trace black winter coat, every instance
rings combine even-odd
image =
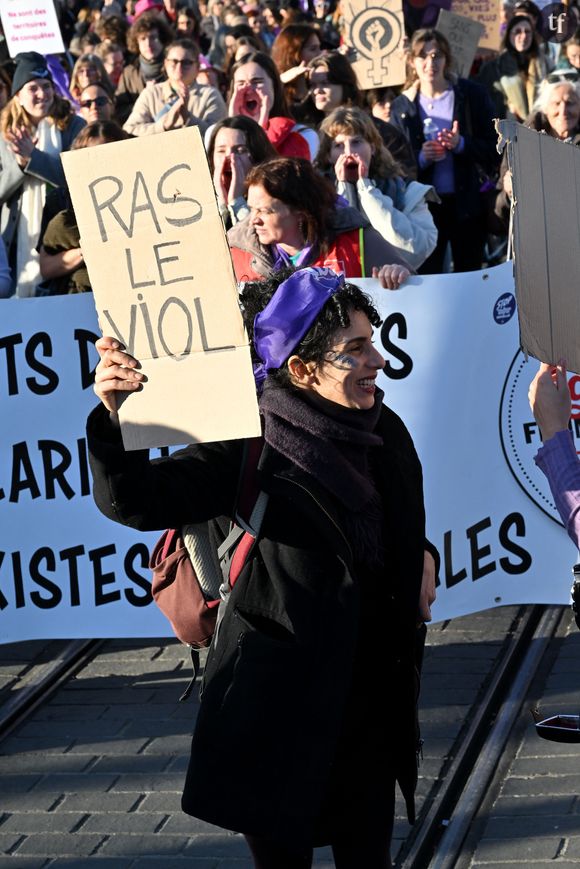
[[[315,480],[266,444],[259,465],[260,486],[270,496],[255,556],[245,566],[231,594],[226,613],[207,659],[200,709],[193,738],[191,759],[183,797],[183,810],[216,825],[294,845],[311,844],[352,689],[352,675],[361,641],[370,639],[359,634],[365,577],[358,574],[333,498]],[[383,503],[386,570],[376,597],[376,631],[371,640],[376,653],[362,661],[376,692],[376,715],[385,714],[386,726],[380,741],[404,793],[411,821],[417,772],[416,759],[419,738],[416,711],[423,632],[416,629],[425,542],[425,527],[421,467],[409,434],[397,414],[384,407],[376,430],[385,445],[371,448],[369,458]],[[107,517],[143,531],[209,520],[219,536],[234,511],[242,448],[240,440],[192,446],[167,458],[149,461],[147,451],[125,453],[103,407],[97,408],[88,419],[88,440],[96,503]]]
[[[500,159],[496,149],[497,137],[493,121],[494,115],[490,98],[483,87],[467,79],[459,79],[453,87],[455,98],[453,120],[458,121],[459,130],[465,141],[463,153],[454,155],[455,191],[458,220],[478,217],[482,212],[483,206],[480,189],[487,176],[496,176]],[[406,132],[418,164],[418,157],[425,140],[419,106],[419,93],[413,101],[401,93],[394,101],[391,108],[391,122]],[[418,170],[418,181],[427,184],[433,184],[433,166]]]

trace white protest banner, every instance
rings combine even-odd
[[[479,42],[480,47],[499,51],[500,43],[500,9],[498,0],[451,0],[451,12],[472,19],[484,25],[484,31]]]
[[[437,24],[437,28],[447,39],[450,45],[454,71],[461,77],[465,78],[469,77],[478,44],[485,29],[482,23],[441,8]]]
[[[10,56],[14,57],[21,52],[35,51],[43,55],[64,53],[65,49],[59,25],[53,0],[2,0],[0,11],[0,17]]]
[[[354,51],[354,56],[349,58],[357,76],[360,88],[368,89],[401,84],[405,81],[405,57],[403,48],[404,26],[402,0],[386,0],[380,3],[367,2],[367,0],[348,0],[343,6],[345,25],[346,42]]]
[[[99,359],[93,345],[99,333],[91,295],[75,295],[40,299],[3,300],[0,304],[0,413],[2,437],[0,443],[0,642],[37,638],[77,638],[81,637],[167,635],[167,624],[150,600],[150,573],[147,567],[149,550],[158,535],[144,535],[116,525],[100,514],[93,504],[85,441],[85,418],[96,403],[90,374]]]
[[[400,414],[410,430],[423,465],[429,537],[442,554],[441,583],[432,615],[438,621],[505,603],[567,603],[576,551],[558,520],[546,480],[532,462],[541,440],[527,402],[528,386],[538,367],[534,359],[527,363],[519,348],[511,263],[484,272],[412,278],[398,293],[378,289],[375,281],[358,281],[373,293],[385,321],[374,337],[388,364],[380,380],[387,404]],[[170,635],[170,628],[150,600],[147,557],[159,534],[141,534],[104,519],[92,502],[84,439],[85,417],[95,402],[89,375],[98,358],[91,343],[98,330],[90,296],[44,298],[0,302],[0,416],[3,436],[0,442],[0,641],[66,637],[129,637]],[[574,436],[580,441],[580,378],[572,374],[569,387],[574,398]]]
[[[238,304],[238,292],[226,238],[199,129],[190,128],[69,152],[62,156],[82,243],[102,331],[119,339],[142,364],[148,389],[130,394],[119,409],[124,446],[129,449],[211,441],[259,435],[260,427],[249,346]]]

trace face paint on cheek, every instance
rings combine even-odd
[[[356,359],[347,353],[332,351],[328,355],[328,361],[337,368],[352,370],[359,366]]]

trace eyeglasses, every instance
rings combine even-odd
[[[84,109],[90,109],[94,105],[99,108],[104,106],[110,102],[109,98],[105,96],[100,96],[93,99],[81,100],[80,103],[80,107]]]
[[[530,28],[521,28],[515,27],[511,32],[511,34],[515,36],[522,35],[531,35],[532,31]]]
[[[184,69],[190,68],[194,65],[195,61],[188,59],[181,59],[167,58],[167,63],[174,67],[180,65]]]
[[[309,87],[310,91],[318,89],[328,89],[332,86],[332,82],[327,79],[317,80],[311,77],[309,83]]]

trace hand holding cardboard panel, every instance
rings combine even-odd
[[[543,362],[556,365],[560,359],[566,359],[569,370],[580,373],[580,294],[578,290],[578,276],[580,272],[580,148],[508,120],[497,122],[501,145],[508,148],[508,163],[512,172],[513,190],[513,240],[515,281],[522,350]]]
[[[132,449],[255,436],[261,432],[248,341],[238,304],[238,294],[227,241],[217,204],[201,136],[197,127],[63,153],[63,163],[80,232],[83,253],[91,281],[102,332],[117,338],[142,364],[147,381],[142,392],[130,394],[121,407],[119,415],[125,449]]]

